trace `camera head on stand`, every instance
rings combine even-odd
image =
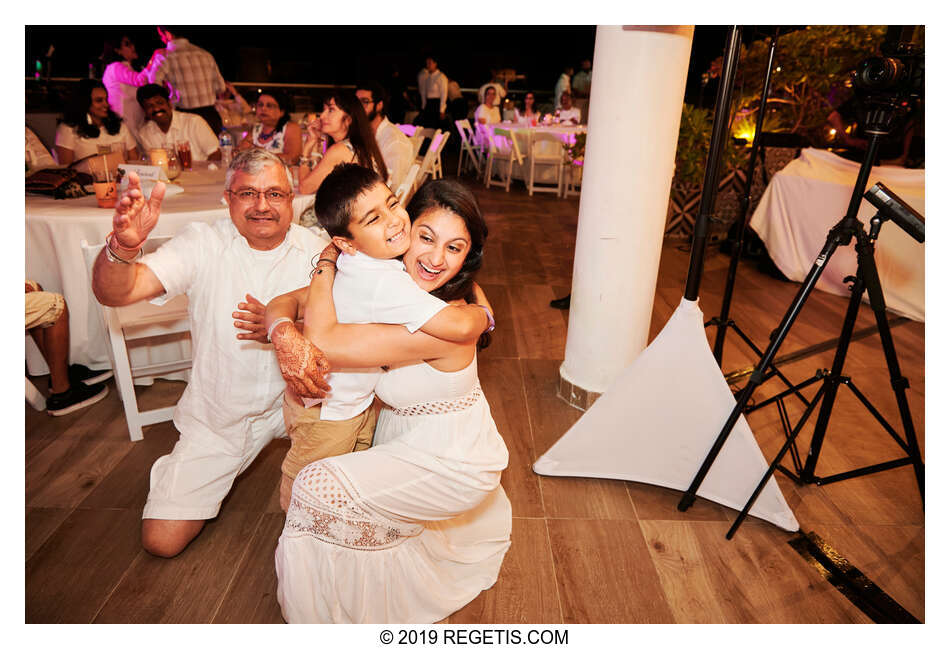
[[[909,114],[923,96],[924,82],[924,49],[912,42],[885,43],[882,49],[884,56],[868,58],[861,62],[851,74],[851,84],[863,106],[858,116],[867,132],[889,133],[897,120]]]

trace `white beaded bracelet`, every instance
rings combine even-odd
[[[290,318],[286,317],[279,317],[272,323],[268,329],[267,334],[267,340],[272,342],[271,337],[272,333],[276,326],[284,322],[290,322],[292,325],[294,321]]]

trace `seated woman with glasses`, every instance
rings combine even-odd
[[[258,147],[273,153],[290,165],[296,164],[300,156],[302,145],[302,132],[300,126],[290,119],[290,105],[286,95],[277,91],[270,91],[259,96],[255,109],[258,122],[240,144],[238,148],[242,150]]]
[[[304,194],[314,194],[327,176],[338,164],[353,163],[375,171],[382,178],[388,178],[388,171],[364,110],[355,95],[335,92],[324,100],[324,109],[318,118],[307,123],[308,139],[304,146],[299,175],[299,193]],[[327,135],[333,142],[324,154],[320,155],[324,139]]]

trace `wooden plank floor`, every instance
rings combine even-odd
[[[513,542],[497,585],[446,620],[461,623],[799,623],[871,621],[787,545],[792,535],[755,519],[747,521],[732,542],[723,538],[736,512],[700,499],[686,514],[676,510],[679,493],[650,485],[598,479],[540,477],[530,467],[582,414],[554,396],[567,332],[567,313],[549,308],[548,302],[570,290],[578,201],[529,195],[517,182],[509,193],[473,185],[491,226],[481,281],[499,316],[494,344],[480,355],[481,381],[512,457],[502,480],[514,511]],[[144,442],[129,443],[121,407],[114,391],[94,407],[54,419],[25,406],[26,622],[282,622],[276,601],[273,551],[284,520],[276,500],[279,465],[288,443],[275,441],[239,480],[218,516],[180,557],[157,560],[140,549],[138,534],[151,463],[173,447],[177,434],[170,422],[146,427]],[[920,621],[924,619],[924,519],[911,467],[901,468],[825,486],[797,486],[780,474],[778,481],[804,531],[814,531]],[[823,475],[897,457],[897,446],[850,395],[841,395],[817,469]],[[743,330],[763,347],[798,287],[769,277],[744,262],[737,285],[733,313]],[[893,424],[900,422],[877,337],[854,343],[846,370]],[[837,336],[847,301],[816,291],[782,349],[786,353]],[[909,402],[922,448],[924,443],[924,326],[910,322],[893,329],[904,373],[910,381]],[[662,255],[651,334],[656,335],[680,300],[689,253],[682,242],[666,242]],[[700,302],[707,319],[718,312],[729,258],[710,248]],[[766,408],[748,417],[765,455],[770,459],[783,443],[777,411]],[[831,351],[783,367],[790,378],[801,380],[830,365]],[[139,390],[142,401],[169,402],[180,394],[181,383],[160,381]],[[755,358],[731,333],[727,339],[724,367],[728,370],[749,365]],[[872,324],[870,310],[862,306],[858,328]]]

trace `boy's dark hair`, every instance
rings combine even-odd
[[[338,236],[350,239],[349,223],[352,217],[352,207],[357,198],[377,184],[383,184],[383,180],[372,170],[355,163],[337,165],[323,181],[317,191],[314,200],[314,210],[320,224],[331,237]]]

